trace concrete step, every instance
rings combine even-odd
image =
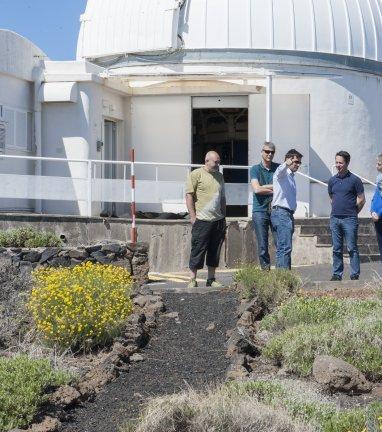
[[[304,236],[325,235],[330,235],[331,231],[329,225],[301,225],[300,232],[300,234]],[[375,231],[373,226],[371,225],[360,225],[358,229],[359,236],[360,235],[368,235],[375,236]]]
[[[318,226],[324,226],[329,225],[329,218],[317,218],[301,219],[297,219],[296,217],[295,222],[295,224],[301,226],[309,226],[313,225]]]
[[[358,248],[360,255],[370,254],[371,255],[375,255],[377,258],[379,255],[379,249],[378,245],[371,244],[365,245],[360,245],[359,243]],[[332,244],[330,243],[318,243],[317,242],[316,247],[321,248],[332,248]],[[348,252],[345,244],[343,251],[344,255],[348,257]]]
[[[378,246],[378,244],[377,239],[375,235],[363,234],[359,234],[358,237],[358,244],[361,245],[373,245]],[[332,240],[331,234],[329,233],[327,234],[321,234],[317,235],[317,243],[324,244],[331,244]]]
[[[381,260],[381,257],[379,253],[375,254],[374,253],[370,254],[360,254],[360,262],[362,263],[373,262],[377,262]]]
[[[300,219],[296,218],[295,220],[295,224],[301,226],[329,226],[330,220],[330,218],[317,218],[313,217],[313,218],[304,219]],[[371,218],[359,218],[359,225],[362,226],[372,226],[373,228],[373,224]]]

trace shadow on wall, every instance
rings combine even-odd
[[[332,175],[331,171],[330,169],[315,151],[313,148],[310,148],[310,168],[311,166],[310,175],[313,177],[326,183],[327,183]]]

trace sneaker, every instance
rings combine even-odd
[[[341,281],[342,279],[342,277],[338,275],[334,274],[330,280],[331,281]]]
[[[216,281],[215,278],[210,278],[212,279],[207,279],[206,283],[206,287],[218,288],[222,288],[224,286],[221,283]]]
[[[355,274],[353,275],[351,275],[350,278],[352,280],[359,280],[359,275]]]
[[[187,287],[190,288],[194,288],[198,287],[198,283],[197,283],[196,279],[190,279],[190,282],[189,282]]]

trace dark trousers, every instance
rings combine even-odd
[[[374,222],[375,229],[377,237],[378,244],[379,248],[380,258],[382,261],[382,219],[380,219],[376,222]]]
[[[196,220],[192,228],[191,251],[189,266],[190,269],[195,270],[202,269],[204,265],[204,261],[206,256],[206,266],[215,268],[219,266],[219,261],[221,248],[225,238],[226,224],[225,218],[214,222],[200,220]]]
[[[269,230],[272,230],[273,239],[275,246],[277,241],[276,236],[275,230],[273,228],[271,220],[271,214],[267,211],[255,211],[252,215],[252,224],[256,237],[258,249],[258,253],[260,265],[262,269],[269,269],[271,264],[270,260],[269,249]]]
[[[360,272],[360,260],[357,242],[358,242],[358,216],[331,216],[330,221],[330,227],[332,235],[333,253],[333,275],[337,275],[342,278],[344,269],[343,256],[344,239],[346,240],[347,248],[350,258],[350,264],[351,276],[359,276]]]

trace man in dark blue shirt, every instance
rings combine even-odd
[[[358,214],[362,209],[365,203],[365,197],[363,184],[360,178],[351,173],[348,169],[350,161],[350,154],[345,151],[341,151],[336,154],[335,165],[338,173],[329,180],[328,188],[328,192],[331,199],[332,207],[330,222],[330,226],[332,235],[333,253],[333,272],[332,281],[342,281],[344,267],[343,262],[343,241],[345,236],[348,251],[350,256],[351,280],[355,280],[359,279],[360,271],[360,262],[357,242],[358,238]]]
[[[272,227],[270,215],[271,215],[271,207],[273,195],[273,176],[279,164],[272,162],[275,154],[275,145],[269,142],[265,142],[262,149],[262,159],[261,163],[252,167],[250,173],[251,183],[253,190],[253,228],[255,232],[258,248],[259,259],[261,268],[269,271],[271,263],[268,249],[269,235],[269,229],[271,228],[273,234],[274,242],[276,244],[275,233]]]

